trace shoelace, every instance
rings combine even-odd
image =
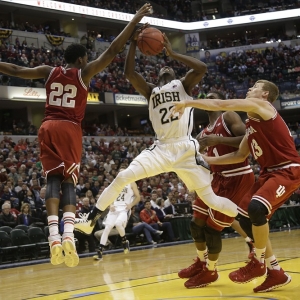
[[[240,268],[240,270],[243,274],[244,275],[245,275],[251,272],[254,267],[255,267],[255,263],[252,261],[245,266],[245,267]]]

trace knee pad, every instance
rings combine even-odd
[[[47,177],[46,198],[45,196],[46,200],[51,198],[60,199],[60,193],[62,178],[60,175],[51,175]]]
[[[195,243],[201,243],[206,242],[205,237],[204,230],[205,226],[200,226],[198,225],[192,220],[190,224],[190,228],[192,237]]]
[[[267,223],[266,214],[267,216],[268,212],[266,206],[260,202],[256,200],[251,200],[251,201],[248,207],[248,214],[252,224],[255,226],[261,226]]]
[[[221,252],[222,248],[222,243],[221,232],[214,229],[208,226],[207,225],[204,229],[205,236],[207,248],[208,248],[208,252],[212,254],[217,254]]]
[[[62,196],[61,199],[61,206],[63,207],[67,205],[71,205],[76,206],[76,194],[74,184],[69,182],[63,182],[61,185]]]
[[[241,215],[238,220],[240,225],[243,230],[247,235],[249,237],[253,240],[252,225],[250,218],[248,218],[244,216]]]

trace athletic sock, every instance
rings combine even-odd
[[[265,255],[266,247],[262,249],[260,249],[256,248],[256,258],[262,263],[264,263],[265,259]]]
[[[50,236],[59,235],[58,224],[58,216],[54,215],[51,215],[47,217],[49,229],[49,234]]]
[[[272,257],[266,258],[266,263],[268,268],[272,270],[280,270],[280,267],[278,262],[275,256],[275,255],[270,256]]]
[[[64,233],[73,233],[74,229],[75,215],[74,213],[70,212],[65,212],[63,215],[64,229]]]
[[[198,250],[197,248],[197,255],[200,260],[200,261],[205,262],[207,261],[208,255],[207,248],[204,250]]]
[[[208,270],[212,271],[216,270],[216,267],[218,260],[214,261],[207,259],[207,265],[206,265]]]

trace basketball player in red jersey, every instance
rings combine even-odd
[[[246,123],[246,134],[237,151],[218,157],[204,157],[209,164],[220,165],[240,162],[246,159],[250,153],[260,165],[261,173],[258,179],[243,199],[239,205],[240,225],[249,236],[253,234],[256,250],[256,254],[246,266],[230,273],[229,278],[236,283],[246,283],[267,273],[267,278],[262,284],[255,288],[253,292],[266,292],[285,285],[291,281],[291,277],[281,269],[273,253],[269,237],[269,228],[268,221],[274,213],[291,195],[300,186],[300,158],[296,150],[292,137],[286,124],[272,105],[279,95],[279,90],[273,83],[265,80],[258,80],[253,87],[249,89],[245,100],[240,99],[226,100],[228,101],[212,100],[177,102],[172,112],[181,114],[185,107],[190,106],[206,110],[215,111],[222,110],[226,111],[230,110],[243,111],[247,112],[249,118]]]
[[[189,278],[184,285],[188,288],[197,288],[204,287],[217,280],[219,276],[216,267],[217,263],[222,247],[221,231],[226,227],[230,227],[234,221],[237,223],[234,227],[243,237],[247,236],[240,227],[238,222],[233,218],[214,210],[208,207],[198,196],[193,204],[193,218],[190,226],[192,235],[197,251],[197,257],[194,264],[180,271],[177,275],[181,278]],[[245,134],[245,126],[240,117],[236,112],[208,111],[209,120],[209,124],[199,135],[200,152],[206,151],[206,155],[215,157],[236,151]],[[217,165],[211,165],[211,170],[213,173],[212,188],[217,195],[231,199],[234,203],[238,205],[247,191],[251,188],[255,180],[253,172],[248,162],[248,158],[239,163],[219,166]],[[206,99],[225,99],[224,95],[218,92],[212,92],[207,95]],[[248,242],[252,247],[251,238],[247,237]]]
[[[40,144],[40,157],[47,180],[46,201],[49,229],[49,241],[51,253],[51,264],[56,265],[64,262],[69,267],[75,267],[79,262],[73,236],[76,206],[76,198],[74,186],[77,182],[80,166],[82,147],[82,137],[81,122],[84,117],[87,101],[88,89],[91,78],[105,68],[120,51],[132,34],[136,26],[144,16],[149,15],[152,9],[151,4],[144,4],[120,34],[114,40],[108,48],[95,60],[88,63],[86,48],[79,44],[73,44],[67,47],[64,56],[67,66],[63,67],[40,66],[33,68],[28,68],[1,62],[0,67],[0,72],[13,76],[28,79],[34,79],[43,78],[47,79],[45,87],[47,96],[45,112],[45,117],[39,130],[38,136]],[[64,230],[63,237],[60,236],[58,228],[58,211],[60,202],[63,209]]]

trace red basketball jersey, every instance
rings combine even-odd
[[[222,171],[224,176],[232,174],[239,175],[244,174],[244,172],[248,173],[252,171],[248,163],[247,158],[244,162],[235,164],[221,165],[210,165],[211,171],[216,173],[218,172],[221,173]],[[212,126],[208,125],[201,133],[201,136],[205,136],[213,134],[224,137],[231,137],[233,136],[227,126],[225,122],[222,113],[216,121]],[[215,156],[215,157],[224,155],[238,150],[237,148],[221,144],[216,145],[208,147],[207,150],[207,155],[210,156]]]
[[[77,124],[81,124],[81,122],[84,117],[87,100],[88,90],[81,78],[81,69],[72,68],[66,69],[62,67],[56,67],[52,69],[45,86],[47,98],[46,102],[45,115],[43,122],[49,120],[65,120],[73,122]]]
[[[250,151],[254,159],[260,164],[262,172],[269,168],[283,166],[292,163],[300,164],[300,158],[296,150],[294,142],[290,132],[286,124],[278,113],[274,107],[274,117],[268,121],[261,120],[248,116],[250,118],[246,122],[246,134]]]

